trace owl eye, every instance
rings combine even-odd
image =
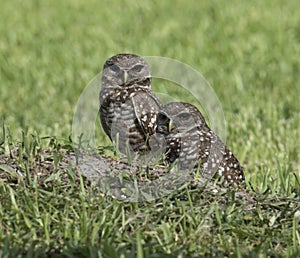
[[[131,71],[136,72],[137,72],[137,73],[142,71],[143,67],[143,65],[135,65],[131,70]]]
[[[120,71],[120,68],[116,65],[112,65],[108,68],[110,68],[110,70],[116,73]]]
[[[157,118],[158,121],[165,123],[167,123],[169,119],[166,115],[162,113],[158,113]]]
[[[182,113],[177,116],[182,120],[188,120],[191,116],[191,114],[189,113]]]
[[[157,125],[156,132],[162,134],[166,134],[170,132],[174,129],[174,126],[172,122],[169,117],[165,114],[161,113],[158,113],[157,118]]]

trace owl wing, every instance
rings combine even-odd
[[[244,174],[244,170],[238,160],[230,150],[225,146],[225,152],[223,158],[219,167],[219,175],[224,177],[225,184],[236,185],[240,184],[241,183],[245,180]]]
[[[143,93],[145,92],[140,92],[135,95],[133,99],[135,107],[136,119],[136,126],[140,128],[143,133],[144,137],[144,144],[142,150],[147,152],[151,150],[151,155],[155,155],[161,152],[161,139],[158,139],[155,134],[157,125],[156,122],[158,111],[162,108],[162,104],[154,94],[153,92]]]
[[[137,120],[137,122],[143,131],[145,135],[151,135],[155,133],[156,125],[156,117],[158,112],[162,107],[162,105],[158,99],[154,94],[153,92],[146,93],[144,92],[138,92],[138,93],[134,95],[132,99]]]
[[[102,127],[105,132],[109,137],[112,141],[111,132],[111,122],[114,116],[114,114],[113,109],[106,105],[101,105],[100,108],[99,112],[100,114],[100,119]]]
[[[230,150],[226,146],[222,141],[212,130],[207,127],[206,133],[202,134],[200,137],[201,140],[199,145],[200,149],[200,155],[202,163],[201,165],[204,173],[213,176],[217,171],[218,177],[224,177],[224,183],[230,185],[243,182],[244,178],[243,168],[240,164],[238,160]]]

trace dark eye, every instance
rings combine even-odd
[[[163,122],[167,122],[169,120],[167,116],[166,115],[162,113],[158,113],[157,120],[162,123]]]
[[[108,68],[111,68],[109,69],[116,73],[120,71],[120,68],[116,65],[112,65]]]
[[[137,73],[142,71],[143,67],[143,65],[135,65],[131,70],[131,71],[136,72],[137,72]]]

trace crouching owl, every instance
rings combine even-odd
[[[172,163],[176,160],[180,169],[190,169],[194,170],[199,168],[201,170],[201,174],[210,177],[210,178],[216,175],[223,179],[223,185],[237,186],[244,181],[244,175],[243,168],[235,156],[224,144],[221,140],[209,127],[200,111],[194,106],[190,104],[181,102],[172,102],[163,107],[157,116],[157,133],[164,136],[166,148],[165,152],[167,161]]]

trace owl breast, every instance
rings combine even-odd
[[[118,147],[120,152],[125,153],[129,151],[134,152],[147,153],[151,148],[148,142],[149,137],[154,134],[156,125],[156,115],[161,106],[160,103],[151,90],[145,88],[138,85],[130,85],[130,87],[119,89],[117,88],[109,91],[108,93],[104,91],[100,99],[100,104],[102,99],[102,104],[100,107],[100,116],[101,122],[106,133],[113,142],[118,142]]]

